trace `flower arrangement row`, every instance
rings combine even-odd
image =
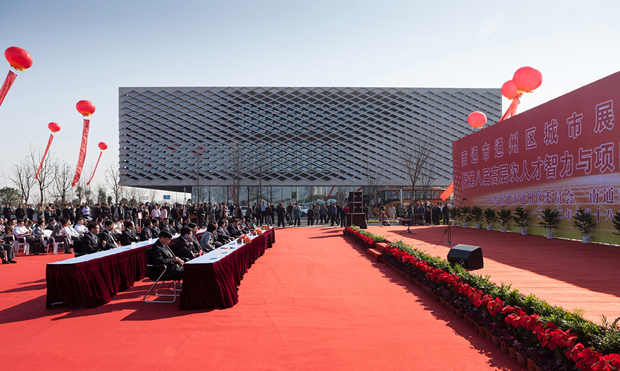
[[[579,311],[572,313],[551,305],[532,295],[524,296],[517,290],[511,289],[509,285],[498,286],[485,277],[467,272],[460,266],[452,264],[440,258],[431,256],[399,241],[384,246],[382,260],[416,281],[432,293],[438,296],[478,323],[493,335],[497,336],[510,347],[534,360],[541,369],[556,370],[572,370],[576,367],[582,370],[620,370],[620,329],[617,324],[618,320],[609,325],[603,317],[603,325],[599,326],[584,319]],[[371,237],[364,235],[351,228],[346,234],[370,244]]]
[[[375,240],[375,238],[380,239],[379,236],[373,235],[374,237],[369,236],[370,232],[364,231],[356,227],[349,226],[345,228],[343,233],[348,236],[352,238],[356,243],[366,249],[371,248],[375,248],[378,241]],[[382,239],[385,241],[385,238]]]

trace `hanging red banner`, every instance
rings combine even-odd
[[[13,71],[9,71],[9,72],[1,88],[0,89],[0,106],[2,105],[3,101],[15,80],[17,76]]]
[[[82,172],[86,154],[88,137],[90,119],[84,119],[83,126],[83,130],[80,149],[76,171],[73,181],[72,186],[75,186],[79,180]]]

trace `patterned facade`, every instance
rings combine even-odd
[[[452,142],[471,133],[473,129],[467,123],[467,116],[474,111],[486,112],[489,123],[497,122],[501,114],[501,95],[499,89],[315,87],[138,87],[119,89],[119,131],[121,179],[123,185],[181,191],[197,185],[210,187],[245,186],[280,186],[303,187],[333,186],[352,187],[368,185],[369,170],[379,175],[381,186],[406,186],[410,183],[400,158],[407,143],[416,138],[432,142],[432,185],[447,186],[452,180]]]

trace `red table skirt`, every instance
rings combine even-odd
[[[83,307],[97,307],[110,301],[115,294],[132,286],[134,282],[143,279],[147,273],[145,250],[153,245],[148,245],[117,254],[81,263],[60,265],[48,264],[46,269],[47,291],[46,308],[52,308],[52,304],[63,305],[74,308]]]
[[[228,308],[234,306],[238,301],[238,288],[244,275],[250,267],[275,241],[275,231],[272,229],[231,253],[215,263],[195,264],[188,264],[184,265],[183,286],[180,309],[197,309]]]

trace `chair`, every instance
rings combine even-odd
[[[23,247],[23,252],[27,255],[29,255],[29,249],[30,245],[29,244],[24,237],[20,238],[17,238],[14,242],[14,251],[16,256],[18,252],[20,247]]]
[[[152,257],[151,248],[145,250],[147,262],[148,276],[150,280],[154,282],[145,295],[142,300],[146,303],[174,303],[179,295],[180,296],[181,289],[176,286],[181,284],[177,280],[163,279],[163,277],[168,267],[164,265],[155,265]],[[173,291],[173,294],[160,294],[159,291],[165,281],[172,281],[172,287],[169,291]],[[147,301],[146,299],[156,285],[158,285],[153,294],[159,297],[173,297],[173,300],[157,300]]]
[[[47,247],[49,248],[50,243],[54,244],[53,245],[53,251],[56,256],[58,254],[59,246],[62,245],[64,249],[64,245],[65,241],[64,237],[56,236],[52,236],[51,239],[48,240],[48,244]],[[46,247],[46,251],[47,253],[47,249]]]
[[[87,254],[83,252],[81,246],[81,240],[77,240],[77,239],[73,241],[74,257],[78,257],[84,255],[86,255]]]

